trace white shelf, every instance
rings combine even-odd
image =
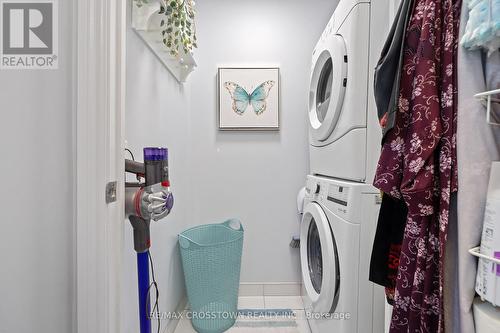
[[[472,308],[474,317],[475,331],[477,333],[486,333],[497,332],[500,325],[500,308],[493,306],[491,303],[483,301],[479,298],[474,299]]]
[[[141,38],[162,63],[180,83],[185,82],[190,73],[195,69],[196,63],[191,53],[186,54],[179,50],[179,56],[175,57],[171,55],[168,48],[163,44],[160,23],[164,16],[159,14],[159,10],[162,0],[156,1],[150,0],[150,2],[144,4],[140,7],[132,0],[132,28]]]
[[[487,110],[486,119],[488,124],[496,126],[500,126],[500,123],[498,119],[495,120],[497,121],[491,121],[492,117],[491,112],[492,114],[491,105],[494,103],[500,103],[500,99],[492,97],[493,95],[500,94],[500,89],[495,89],[497,90],[493,90],[480,93],[479,93],[473,96],[480,100],[485,105]],[[496,118],[500,118],[500,115],[496,115]]]

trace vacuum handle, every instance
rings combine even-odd
[[[134,249],[137,253],[141,253],[145,252],[149,249],[151,244],[150,237],[150,220],[146,220],[136,216],[132,215],[128,217],[133,227],[134,243]]]
[[[131,173],[142,175],[145,175],[145,168],[144,163],[138,162],[131,160],[125,159],[125,171]]]

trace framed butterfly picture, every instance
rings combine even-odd
[[[219,112],[219,129],[224,130],[279,130],[279,68],[219,68],[218,72]]]

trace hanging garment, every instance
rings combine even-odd
[[[370,267],[369,280],[385,287],[387,300],[389,304],[393,305],[397,274],[404,230],[408,211],[404,200],[395,199],[390,196],[384,194],[382,199],[371,258]]]
[[[403,0],[399,7],[386,41],[381,52],[380,58],[375,69],[374,80],[374,94],[377,107],[379,121],[384,137],[389,130],[393,128],[397,109],[402,64],[403,60],[403,53],[404,37],[408,21],[409,21],[414,0]]]
[[[469,10],[469,14],[467,20],[463,21],[466,25],[465,31],[461,39],[461,45],[469,49],[476,49],[481,48],[489,51],[488,54],[491,54],[500,48],[500,0],[466,0],[467,6]]]
[[[467,333],[474,332],[474,323],[472,311],[472,304],[475,294],[475,286],[477,259],[466,252],[480,243],[487,189],[490,171],[491,161],[500,161],[500,128],[487,124],[485,117],[485,107],[478,100],[474,98],[474,94],[495,89],[500,89],[500,52],[496,52],[488,56],[480,50],[473,51],[460,47],[458,51],[458,104],[457,144],[458,176],[460,191],[457,195],[457,216],[450,216],[450,227],[448,238],[446,256],[445,285],[445,323],[446,331],[450,333]],[[460,30],[463,35],[469,11],[466,4],[463,4]]]
[[[403,0],[400,4],[382,51],[380,58],[375,69],[374,84],[374,93],[380,125],[382,129],[383,141],[388,131],[393,128],[398,104],[401,73],[403,62],[403,50],[405,33],[413,8],[414,0]],[[389,304],[393,305],[396,279],[404,228],[406,224],[407,210],[406,205],[403,200],[394,199],[387,195],[383,195],[371,257],[369,280],[385,287],[386,297]]]
[[[398,109],[394,128],[389,132],[383,145],[374,183],[376,187],[395,198],[404,200],[408,208],[408,215],[402,243],[390,332],[444,332],[443,301],[443,281],[444,253],[449,213],[450,195],[457,190],[456,152],[456,59],[460,6],[460,0],[416,0],[405,38],[404,55]]]

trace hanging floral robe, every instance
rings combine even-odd
[[[457,191],[456,154],[456,59],[460,6],[460,0],[416,0],[406,34],[398,111],[394,128],[388,133],[383,145],[374,184],[379,189],[397,199],[404,200],[408,208],[408,213],[399,260],[393,313],[390,332],[443,332],[443,262],[449,212],[450,194]]]

